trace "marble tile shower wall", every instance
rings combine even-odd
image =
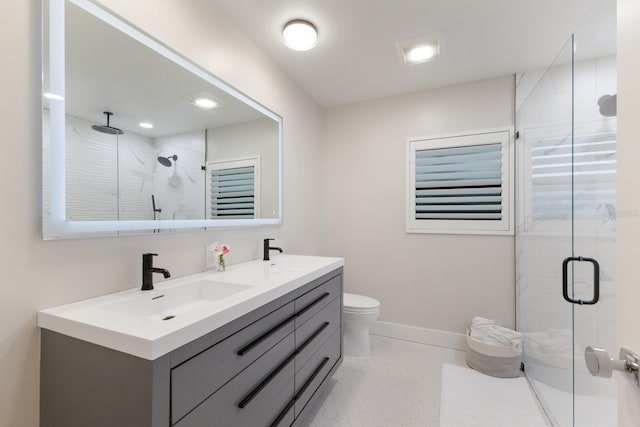
[[[67,117],[66,125],[67,209],[67,218],[73,220],[146,220],[153,219],[151,194],[155,196],[157,207],[163,210],[156,215],[157,219],[184,219],[203,218],[205,210],[204,173],[201,168],[205,160],[205,131],[157,138],[148,138],[126,130],[124,134],[117,136],[100,133],[91,128],[92,123],[79,118]],[[47,218],[49,205],[48,176],[49,127],[48,115],[45,110],[43,124],[43,174],[44,180],[43,215]],[[175,155],[179,158],[169,167],[162,166],[156,159],[160,156],[166,157]],[[49,231],[44,220],[44,235],[48,235]]]
[[[205,164],[205,151],[206,147],[204,130],[182,134],[157,138],[153,145],[158,154],[154,154],[153,190],[156,196],[156,201],[162,209],[159,219],[179,220],[184,219],[200,219],[205,218],[205,183],[206,173],[202,168]],[[171,168],[164,167],[154,160],[159,156],[169,156],[177,153],[178,159]],[[134,168],[132,173],[137,173]]]
[[[575,353],[581,355],[586,344],[617,350],[615,335],[615,315],[616,295],[615,143],[611,154],[611,141],[615,142],[616,118],[600,115],[598,101],[602,95],[616,93],[616,66],[615,57],[579,62],[575,68],[575,144],[587,143],[586,148],[575,148],[576,155],[589,157],[595,163],[574,168],[575,209],[571,210],[571,162],[557,155],[571,153],[571,80],[570,63],[550,68],[518,113],[520,135],[518,150],[518,210],[516,240],[516,266],[518,328],[534,338],[525,341],[525,353],[537,362],[568,370],[572,369],[571,331],[572,325],[572,306],[562,298],[562,261],[573,254],[597,258],[601,267],[601,300],[596,306],[575,307]],[[590,299],[592,291],[592,269],[576,265],[575,290],[577,298]],[[550,202],[545,213],[536,208],[536,193],[545,192],[549,194],[560,187],[567,194]],[[596,148],[603,142],[609,144],[606,149]],[[544,175],[555,169],[559,174]],[[557,168],[563,162],[566,170]]]

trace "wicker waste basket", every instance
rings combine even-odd
[[[520,345],[515,348],[512,346],[507,346],[485,343],[471,336],[470,330],[468,328],[466,337],[468,346],[468,351],[466,357],[467,364],[473,369],[485,374],[496,377],[507,378],[517,377],[521,375],[521,367],[522,349]]]

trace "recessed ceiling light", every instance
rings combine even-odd
[[[42,95],[46,98],[52,100],[64,100],[64,97],[60,95],[54,93],[48,92],[46,92]]]
[[[284,27],[283,32],[283,42],[290,49],[298,51],[306,51],[316,46],[318,35],[316,28],[311,22],[305,20],[297,19],[288,22]]]
[[[404,51],[404,55],[407,63],[418,63],[427,61],[434,58],[438,55],[438,46],[430,45],[424,44],[426,45],[418,45],[408,49]]]
[[[442,32],[428,35],[396,43],[396,48],[402,62],[408,65],[417,64],[438,59],[442,57],[444,52],[445,34]]]
[[[139,125],[139,127],[146,129],[152,129],[154,127],[152,123],[146,122],[140,122]]]
[[[207,98],[198,98],[193,101],[195,105],[201,108],[206,109],[210,109],[214,108],[218,106],[217,102],[211,99]]]

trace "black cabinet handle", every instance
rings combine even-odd
[[[330,359],[329,357],[325,357],[320,364],[313,372],[301,388],[299,392],[295,395],[294,399],[299,399],[300,397],[310,385],[326,364],[329,360]]]
[[[295,358],[296,352],[294,351],[279,365],[266,377],[249,393],[243,398],[237,406],[242,409],[246,407],[284,368]]]
[[[321,334],[323,330],[327,328],[330,324],[330,322],[325,322],[306,340],[296,349],[295,353],[298,354],[304,350],[317,336]]]
[[[563,296],[566,301],[573,304],[584,305],[591,305],[596,304],[599,300],[599,290],[600,286],[599,279],[600,273],[599,264],[596,259],[580,256],[578,257],[568,257],[563,262],[562,280],[563,292]],[[593,298],[587,301],[578,299],[571,298],[568,293],[568,264],[574,261],[584,262],[585,261],[593,264],[594,272],[593,284],[594,288]]]
[[[306,306],[298,312],[296,314],[297,318],[303,314],[319,303],[330,295],[330,293],[326,292]]]
[[[237,355],[242,356],[246,354],[276,332],[284,327],[293,320],[306,312],[326,298],[331,294],[327,292],[322,295],[313,301],[295,314],[289,317],[277,325],[237,351]]]
[[[286,407],[282,410],[278,416],[270,426],[271,427],[277,427],[278,425],[282,420],[294,404],[296,400],[294,396],[289,402]]]
[[[264,389],[275,376],[284,369],[288,363],[317,337],[324,329],[330,325],[330,322],[326,322],[318,328],[299,348],[295,350],[262,381],[248,394],[242,400],[237,406],[241,409],[245,407],[259,394],[262,389]]]
[[[295,403],[301,396],[310,385],[319,373],[330,359],[329,357],[325,357],[320,364],[314,371],[301,388],[299,392],[295,394],[293,398],[289,402],[285,408],[283,409],[275,420],[269,427],[276,427],[280,423],[287,413]],[[328,325],[328,323],[324,326]]]
[[[295,314],[290,316],[280,323],[257,338],[237,351],[237,355],[242,356],[246,354],[265,340],[270,336],[274,334],[295,319],[296,315]]]

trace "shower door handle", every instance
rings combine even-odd
[[[599,263],[595,259],[586,257],[578,256],[580,257],[568,257],[563,262],[562,278],[563,296],[566,301],[573,304],[584,305],[591,305],[595,304],[599,301],[600,287],[599,279],[600,273]],[[593,284],[594,289],[593,294],[593,298],[590,300],[583,300],[571,298],[568,293],[568,266],[572,261],[585,262],[589,262],[593,264],[593,269],[594,273]]]

